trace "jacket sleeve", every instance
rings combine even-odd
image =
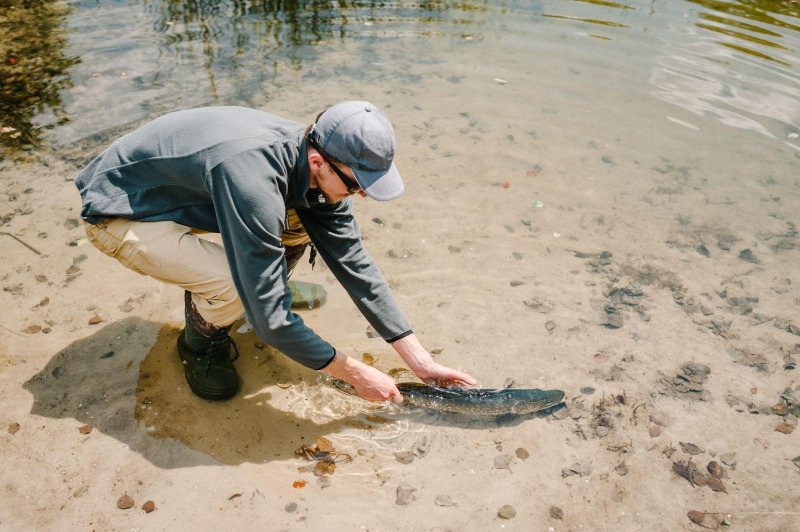
[[[348,198],[335,204],[322,204],[307,208],[298,208],[297,212],[309,236],[327,265],[345,289],[362,314],[381,336],[387,341],[395,340],[411,332],[411,327],[397,304],[389,286],[372,258],[362,245],[360,230],[352,212],[352,200]]]
[[[279,161],[269,160],[269,154],[254,150],[240,154],[216,166],[209,173],[209,185],[226,254],[237,291],[241,299],[247,316],[259,338],[299,363],[313,369],[319,369],[327,365],[334,355],[333,347],[305,325],[301,317],[290,311],[291,297],[288,286],[281,235],[285,225],[285,210],[281,180],[276,178],[282,170]]]

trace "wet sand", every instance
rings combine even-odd
[[[193,397],[184,383],[174,344],[182,319],[181,292],[125,270],[86,244],[78,220],[79,201],[70,178],[91,149],[2,165],[2,313],[0,336],[0,444],[3,455],[0,530],[328,529],[409,530],[685,530],[718,527],[726,518],[736,530],[786,530],[800,528],[798,413],[800,341],[797,214],[800,161],[791,150],[774,150],[773,140],[752,135],[738,148],[715,143],[727,130],[699,137],[654,110],[653,122],[670,131],[663,136],[632,135],[597,105],[597,119],[574,129],[580,115],[552,117],[544,104],[535,130],[513,115],[493,117],[489,104],[464,109],[463,102],[441,102],[436,111],[401,103],[394,108],[409,192],[392,205],[356,201],[367,248],[377,259],[421,339],[440,362],[473,373],[484,387],[514,386],[564,389],[566,405],[548,415],[496,420],[397,412],[343,396],[248,333],[236,333],[243,390],[233,401],[216,404]],[[329,301],[320,309],[302,313],[310,325],[350,356],[370,354],[385,372],[402,365],[389,347],[375,337],[324,265],[312,271],[304,262],[295,275],[326,286]],[[316,476],[296,450],[322,436],[348,456],[330,475]],[[479,158],[477,150],[487,143],[501,148]],[[116,507],[125,493],[135,502],[129,510]],[[445,129],[436,116],[464,122]],[[140,509],[148,499],[156,504],[152,513]]]

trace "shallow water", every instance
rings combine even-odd
[[[301,121],[323,106],[346,98],[365,97],[398,107],[429,104],[458,95],[465,109],[473,99],[489,98],[529,120],[546,104],[555,113],[572,113],[601,96],[611,113],[629,121],[639,108],[653,106],[655,98],[669,103],[670,121],[691,128],[702,128],[708,119],[763,135],[799,150],[800,80],[797,63],[800,35],[797,3],[764,1],[626,2],[589,1],[479,2],[197,2],[128,0],[99,5],[90,1],[30,2],[5,10],[0,19],[10,44],[2,66],[3,144],[15,146],[47,142],[59,147],[104,131],[129,128],[141,120],[175,109],[199,105],[241,104],[282,111]],[[505,139],[481,137],[488,150]],[[454,122],[458,118],[442,112],[439,118]]]
[[[165,516],[195,528],[230,527],[228,504],[254,504],[268,492],[271,506],[247,510],[241,529],[263,528],[264,515],[278,528],[293,529],[300,517],[282,506],[313,495],[293,488],[295,479],[315,480],[294,451],[323,435],[356,459],[338,468],[331,487],[315,498],[307,525],[378,529],[391,514],[397,529],[419,530],[433,521],[459,531],[496,527],[498,508],[509,503],[519,510],[518,526],[545,521],[554,528],[685,529],[689,510],[733,511],[740,529],[798,530],[794,434],[776,433],[775,424],[797,418],[769,412],[787,387],[796,386],[800,336],[800,233],[797,229],[800,195],[800,7],[794,1],[240,2],[11,0],[0,9],[0,234],[4,264],[0,371],[11,420],[23,428],[8,444],[7,498],[28,528],[120,527],[111,492],[147,488]],[[356,198],[355,207],[367,248],[376,258],[418,336],[439,362],[472,373],[481,387],[563,388],[567,406],[552,415],[511,420],[472,419],[370,404],[328,388],[311,372],[266,347],[250,332],[236,333],[243,393],[221,405],[198,400],[187,387],[174,347],[183,320],[180,291],[125,271],[87,245],[78,219],[79,197],[70,180],[79,167],[118,135],[163,112],[199,105],[245,104],[307,122],[326,106],[347,99],[367,99],[385,109],[395,124],[399,146],[397,161],[407,186],[405,196],[388,204]],[[371,330],[320,260],[314,271],[302,260],[293,277],[325,286],[328,296],[322,308],[300,311],[307,323],[340,350],[391,374],[403,363]],[[735,453],[737,463],[727,471],[728,496],[693,487],[674,475],[673,461],[690,459],[675,443],[692,442],[719,459]],[[72,478],[94,487],[92,498],[48,506],[51,520],[31,525],[32,501],[67,501],[78,491]],[[401,516],[394,498],[401,481],[418,489],[419,506]],[[210,495],[195,502],[221,512],[186,511],[187,491]],[[96,428],[86,445],[70,438],[77,421]],[[434,512],[438,495],[450,495],[460,505],[448,514]],[[706,368],[702,382],[686,381],[686,367]],[[551,505],[564,509],[565,519],[547,522]],[[34,470],[52,475],[34,484]]]

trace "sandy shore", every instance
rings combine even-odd
[[[558,128],[538,131],[541,142],[563,148],[531,158],[509,148],[501,169],[469,157],[472,141],[446,142],[452,152],[422,150],[432,143],[424,134],[406,142],[405,167],[415,171],[407,196],[390,206],[359,200],[357,209],[368,249],[375,255],[419,335],[439,361],[475,374],[483,387],[517,386],[564,389],[566,406],[548,415],[484,420],[390,410],[343,396],[248,333],[237,333],[243,389],[235,400],[215,405],[192,396],[185,385],[173,343],[181,324],[181,293],[125,270],[86,244],[78,220],[79,201],[71,180],[79,163],[44,157],[3,166],[0,319],[0,486],[0,530],[328,530],[684,530],[730,526],[732,530],[787,530],[800,528],[800,448],[798,434],[800,340],[797,211],[800,198],[797,157],[784,153],[766,161],[743,154],[738,174],[725,182],[707,179],[721,170],[722,155],[634,159],[636,139],[622,147],[595,131],[570,144],[566,115]],[[330,293],[325,307],[303,313],[310,325],[351,356],[370,355],[385,372],[402,365],[388,346],[375,337],[326,269],[301,266],[297,278],[323,284]],[[318,477],[296,449],[314,444],[322,436],[343,454],[332,473]],[[467,178],[441,186],[436,176],[461,173]],[[414,114],[398,127],[410,140]],[[666,145],[663,154],[685,153],[686,146]],[[120,510],[117,501],[127,493],[134,507]],[[156,506],[149,514],[140,508],[147,500]],[[484,135],[503,135],[500,126]]]

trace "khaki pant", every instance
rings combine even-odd
[[[137,273],[147,275],[165,283],[178,286],[192,293],[192,300],[203,319],[217,326],[227,326],[243,316],[244,309],[235,288],[225,252],[221,245],[197,236],[202,232],[170,221],[152,222],[141,222],[117,218],[109,218],[96,225],[85,223],[84,228],[90,242],[101,251]],[[282,236],[290,271],[299,259],[310,240],[294,210],[290,209],[288,213],[289,226]]]

